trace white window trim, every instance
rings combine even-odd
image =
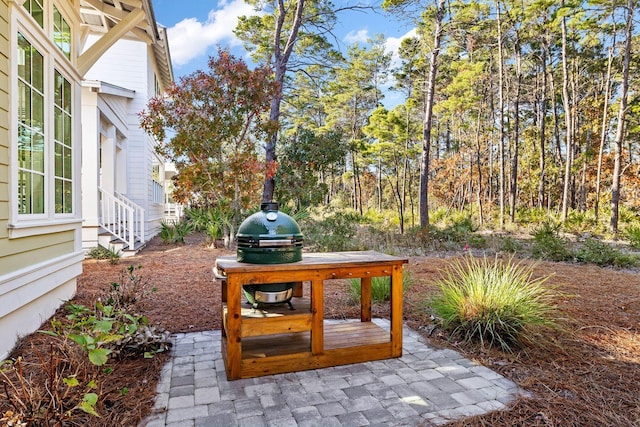
[[[81,126],[80,122],[81,106],[81,78],[71,63],[51,38],[53,26],[53,2],[45,2],[44,30],[37,25],[20,2],[15,2],[11,16],[9,40],[11,51],[17,50],[17,36],[19,31],[43,56],[45,71],[44,81],[45,105],[45,214],[18,214],[18,151],[17,146],[18,120],[17,101],[18,87],[16,55],[10,55],[10,100],[9,105],[10,119],[9,123],[10,147],[10,204],[8,229],[10,238],[17,238],[54,233],[78,229],[82,222],[82,216],[80,199],[81,191]],[[55,178],[54,174],[55,154],[53,139],[54,133],[54,110],[53,105],[54,69],[71,83],[73,127],[72,140],[73,160],[72,165],[73,201],[72,214],[55,213]],[[66,17],[67,7],[64,2],[56,2],[59,11]],[[72,18],[68,22],[72,29],[72,35],[77,31],[77,20]],[[72,61],[74,61],[77,37],[72,36]]]
[[[62,219],[54,221],[49,221],[45,222],[39,221],[31,221],[33,222],[21,221],[16,224],[8,224],[9,238],[18,238],[27,237],[35,235],[39,235],[57,233],[76,229],[82,224],[82,220],[74,218],[66,220]]]

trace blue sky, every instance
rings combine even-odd
[[[215,55],[218,46],[229,47],[238,57],[246,55],[241,43],[232,35],[239,16],[253,14],[253,9],[240,0],[153,0],[153,6],[157,22],[167,28],[170,48],[176,80],[198,69],[206,69],[208,55]],[[379,33],[386,35],[388,51],[395,52],[401,40],[412,30],[412,26],[393,17],[382,13],[365,12],[344,12],[338,16],[338,22],[335,32],[342,45],[342,50],[348,44],[356,41],[365,42],[367,38]],[[338,0],[334,3],[339,5],[346,1]]]

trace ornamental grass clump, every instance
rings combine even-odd
[[[460,338],[466,342],[479,342],[481,346],[498,347],[504,351],[512,352],[514,347],[531,342],[538,336],[541,328],[557,325],[556,308],[553,302],[557,296],[552,289],[543,286],[550,276],[534,278],[532,274],[532,268],[514,262],[512,258],[506,261],[469,258],[454,262],[444,277],[438,283],[441,292],[430,299],[430,304],[434,316],[441,327],[451,333],[451,338]]]

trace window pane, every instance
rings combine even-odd
[[[44,93],[44,60],[42,55],[34,48],[32,48],[32,58],[31,65],[32,75],[31,79],[33,87],[41,93]]]
[[[36,92],[31,92],[32,100],[32,108],[31,125],[36,132],[43,132],[44,128],[44,97],[40,94]]]
[[[63,106],[63,78],[57,71],[55,74],[55,82],[54,103],[59,106]]]
[[[72,169],[73,153],[71,148],[72,138],[71,91],[71,84],[56,69],[55,74],[56,95],[54,101],[54,131],[55,139],[54,143],[55,147],[54,151],[55,155],[54,171],[55,181],[55,195],[56,199],[55,208],[56,213],[72,213]]]
[[[63,113],[64,133],[64,137],[63,141],[67,146],[71,147],[72,143],[72,137],[71,139],[72,131],[72,120],[70,115],[64,114]]]
[[[18,176],[18,188],[19,202],[18,209],[20,214],[35,214],[44,213],[44,176],[26,171],[19,171]]]
[[[67,58],[70,58],[71,46],[71,34],[70,27],[65,20],[56,7],[54,5],[54,31],[53,38],[54,42],[61,50]]]
[[[18,167],[31,169],[31,155],[32,147],[30,134],[30,130],[21,125],[18,125]]]
[[[65,205],[64,213],[72,213],[73,211],[72,185],[71,181],[66,181],[64,185],[64,207]]]
[[[30,49],[31,47],[22,34],[18,33],[18,77],[30,83],[31,79],[31,64]]]
[[[60,179],[55,179],[55,213],[72,213],[72,204],[73,202],[72,197],[71,186],[71,182],[66,180]]]
[[[56,143],[55,146],[55,158],[54,167],[56,172],[56,176],[62,176],[63,166],[63,158],[64,154],[62,145]]]
[[[71,83],[65,79],[63,79],[63,108],[66,113],[71,114],[72,114],[72,100]]]
[[[54,109],[54,137],[56,141],[63,141],[63,134],[64,128],[63,124],[64,116],[57,106]]]
[[[39,172],[44,173],[45,153],[44,138],[43,134],[35,133],[32,138],[32,170]]]
[[[31,190],[30,173],[23,171],[18,171],[18,212],[21,214],[26,214],[31,213]]]
[[[32,199],[33,213],[44,213],[44,202],[45,198],[44,193],[45,186],[44,185],[44,175],[37,174],[33,174],[33,188]]]
[[[63,213],[63,181],[59,179],[55,179],[55,212],[58,213]]]
[[[43,29],[43,11],[42,0],[26,0],[24,3],[25,8],[28,10],[31,15],[39,25]]]
[[[62,25],[62,31],[64,35],[65,33],[65,44],[62,49],[66,56],[70,59],[71,55],[71,28],[63,18]]]
[[[44,78],[43,57],[22,35],[18,33],[18,139],[17,143],[18,147],[18,213],[23,214],[41,214],[45,212],[45,150],[44,127],[45,108],[43,91],[44,87]],[[42,13],[41,3],[31,0],[27,3],[30,11],[38,10]]]
[[[63,151],[64,167],[64,172],[63,176],[68,179],[72,179],[72,150],[69,148],[65,147]]]
[[[55,179],[55,213],[72,213],[72,205],[73,201],[72,199],[71,182],[66,180],[60,179]]]
[[[18,83],[18,117],[19,123],[29,126],[31,125],[31,99],[30,88],[20,81]]]

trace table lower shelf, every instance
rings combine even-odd
[[[348,321],[325,321],[323,327],[324,331],[324,350],[316,355],[311,352],[311,332],[301,332],[242,338],[241,345],[240,371],[238,376],[229,379],[245,378],[333,366],[399,357],[393,353],[390,331],[370,322]],[[222,336],[223,357],[229,374],[229,367],[227,359],[226,342],[226,337]]]
[[[330,323],[324,322],[324,352],[337,349],[390,343],[390,332],[381,328],[372,322],[351,322]],[[311,341],[310,332],[299,332],[295,333],[245,338],[242,341],[242,359],[260,358],[299,353],[307,353],[311,351]]]

